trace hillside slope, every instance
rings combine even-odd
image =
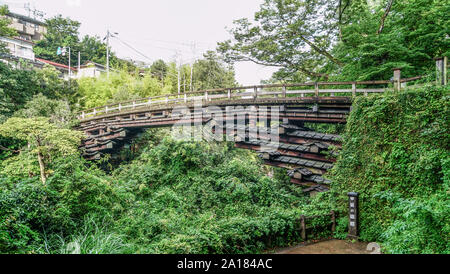
[[[343,139],[343,148],[338,161],[330,176],[333,180],[332,192],[328,194],[337,199],[339,208],[345,212],[347,205],[346,193],[351,191],[360,192],[361,241],[377,241],[382,244],[385,252],[396,253],[450,253],[449,241],[450,223],[450,205],[448,197],[450,189],[450,96],[448,87],[429,87],[378,96],[356,98]],[[346,218],[341,218],[341,230],[343,236],[346,225]]]

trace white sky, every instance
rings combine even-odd
[[[226,40],[231,37],[226,28],[231,28],[233,20],[243,18],[253,18],[254,13],[258,10],[262,0],[128,0],[124,1],[110,0],[0,0],[0,4],[8,4],[11,11],[27,15],[29,13],[23,9],[24,4],[28,2],[37,9],[45,12],[46,19],[60,13],[65,17],[69,17],[82,23],[80,30],[81,34],[97,35],[103,38],[108,28],[114,32],[118,32],[121,39],[141,52],[151,60],[147,59],[125,46],[119,41],[113,38],[111,42],[112,47],[119,57],[126,57],[151,63],[158,58],[167,61],[175,61],[175,51],[178,50],[184,63],[192,62],[194,54],[190,44],[195,42],[197,48],[195,58],[201,57],[203,52],[209,49],[215,49],[217,42]],[[239,83],[245,85],[258,84],[261,80],[270,78],[275,69],[246,62],[235,64],[236,76]]]

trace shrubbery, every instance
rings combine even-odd
[[[166,138],[160,145],[143,153],[140,158],[116,171],[114,175],[118,182],[134,200],[132,209],[120,221],[120,225],[135,245],[138,252],[143,253],[233,253],[256,252],[275,244],[283,244],[298,240],[295,224],[299,217],[304,201],[300,190],[266,177],[260,164],[251,153],[234,149],[228,145],[176,142]]]
[[[450,127],[450,98],[448,85],[447,87],[427,87],[416,90],[407,90],[402,92],[370,97],[360,97],[355,101],[343,139],[343,148],[332,174],[332,194],[339,199],[340,210],[346,211],[346,193],[352,191],[361,192],[361,240],[382,242],[385,251],[395,253],[448,253],[450,206],[448,198],[449,191]]]
[[[310,211],[307,207],[307,200],[299,188],[276,179],[267,178],[265,168],[253,153],[236,149],[230,144],[219,144],[195,142],[177,142],[166,137],[159,145],[146,147],[137,159],[119,168],[109,175],[75,156],[55,159],[50,167],[53,172],[44,187],[37,177],[20,179],[2,176],[0,187],[0,215],[2,222],[0,226],[0,253],[70,253],[76,251],[84,253],[248,253],[259,252],[271,247],[285,245],[299,241],[298,220],[301,214],[325,213],[325,209]]]
[[[0,177],[0,253],[42,253],[47,252],[49,241],[70,236],[82,227],[85,217],[90,215],[102,218],[115,213],[119,199],[114,196],[113,188],[105,178],[105,173],[95,168],[85,168],[85,161],[72,157],[58,159],[52,166],[55,174],[43,185],[38,176],[31,178],[14,179],[7,177]]]

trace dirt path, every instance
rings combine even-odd
[[[293,247],[288,248],[277,251],[276,254],[370,254],[370,251],[366,251],[367,243],[359,242],[353,243],[349,241],[339,240],[328,240],[321,242],[305,245],[300,245]]]

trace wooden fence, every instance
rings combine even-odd
[[[336,219],[337,215],[335,211],[331,211],[329,214],[310,216],[301,215],[300,220],[300,228],[299,228],[301,235],[301,237],[303,241],[307,241],[308,239],[308,230],[324,227],[325,229],[331,226],[331,233],[333,236],[336,230]],[[327,218],[328,216],[331,220],[327,223],[320,226],[316,226],[308,225],[308,221],[311,220],[321,218]]]

